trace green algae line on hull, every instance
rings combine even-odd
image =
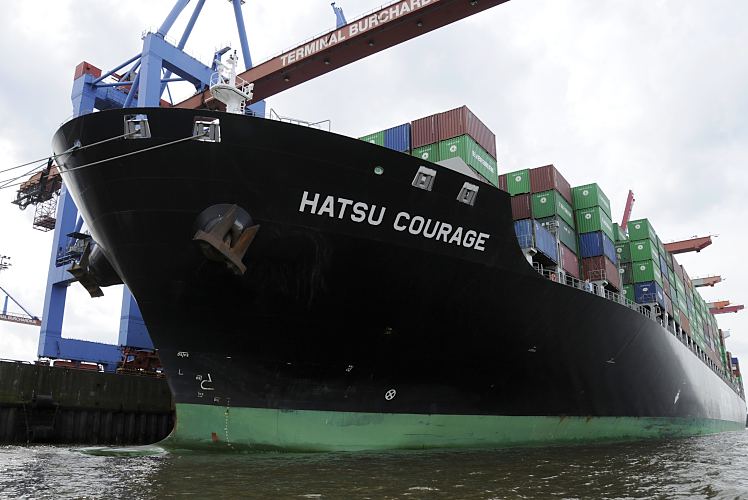
[[[442,415],[369,413],[304,410],[288,410],[179,404],[177,408],[177,423],[171,435],[159,444],[169,448],[207,448],[219,450],[348,451],[398,449],[500,447],[549,443],[569,443],[679,437],[743,430],[743,426],[736,422],[698,418],[505,416],[477,415]]]

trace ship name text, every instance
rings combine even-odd
[[[387,220],[391,220],[391,227],[396,231],[445,243],[457,245],[483,252],[490,235],[485,233],[440,221],[403,211],[398,212],[392,219],[386,217],[387,207],[367,203],[346,198],[329,195],[325,196],[318,193],[310,193],[304,190],[299,207],[299,212],[342,220],[349,220],[355,223],[366,223],[372,226],[379,226]]]

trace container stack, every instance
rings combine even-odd
[[[516,171],[499,176],[499,187],[503,187],[511,196],[512,215],[515,221],[515,230],[521,247],[526,249],[530,242],[525,229],[530,223],[538,233],[537,227],[552,237],[556,251],[552,259],[546,252],[536,248],[543,255],[533,260],[545,266],[558,266],[567,274],[579,279],[578,242],[573,215],[571,188],[568,182],[552,164],[536,168]]]
[[[609,287],[616,291],[621,291],[620,273],[617,264],[617,254],[614,242],[614,233],[609,199],[597,184],[588,184],[573,188],[572,193],[576,225],[579,236],[579,255],[581,259],[581,278],[593,282],[606,281]]]
[[[458,158],[479,175],[480,179],[499,187],[498,180],[496,141],[495,135],[465,106],[415,120],[411,122],[360,137],[361,140],[401,152],[406,152],[433,163],[454,158]]]
[[[615,222],[613,226],[614,242],[620,279],[620,292],[622,296],[635,303],[635,291],[633,283],[633,272],[629,240],[627,233]]]
[[[665,292],[666,282],[663,277],[662,267],[664,260],[661,256],[661,249],[664,253],[664,248],[651,223],[646,219],[630,221],[627,227],[630,241],[629,248],[632,264],[632,281],[634,285],[636,302],[644,304],[651,303],[658,303],[663,309],[667,309],[667,303],[671,301]]]

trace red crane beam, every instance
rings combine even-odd
[[[736,313],[741,310],[744,309],[744,305],[731,305],[733,306],[728,306],[720,308],[710,308],[710,313],[714,315],[718,314],[731,313]]]
[[[705,237],[697,237],[689,239],[665,244],[665,249],[672,254],[677,254],[690,252],[694,251],[699,252],[703,249],[712,244],[712,239],[710,235]]]
[[[693,287],[702,287],[709,286],[713,287],[716,284],[722,282],[721,276],[711,276],[707,277],[697,278],[692,279]]]
[[[0,321],[5,321],[34,326],[41,326],[41,320],[37,318],[31,318],[10,314],[4,314],[0,313]]]
[[[627,227],[633,207],[634,202],[635,202],[633,190],[629,190],[622,219],[620,226],[621,230],[625,231]]]
[[[391,4],[289,50],[238,75],[243,80],[254,83],[253,101],[262,100],[307,81],[401,43],[508,1],[504,0],[402,0]],[[218,108],[220,103],[212,99],[210,92],[205,91],[175,105],[176,107],[193,109],[204,107]]]

